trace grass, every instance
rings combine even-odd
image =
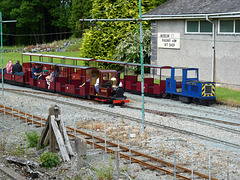
[[[20,59],[20,63],[22,58],[21,57],[21,53],[14,52],[10,52],[8,53],[3,53],[3,67],[5,68],[7,63],[8,63],[9,60],[13,60],[14,65],[18,59],[19,61]]]
[[[7,53],[3,53],[3,66],[5,69],[6,65],[10,59],[13,60],[14,65],[15,64],[17,60],[21,60],[19,61],[22,62],[22,57],[21,53],[15,52],[11,52]],[[48,52],[38,53],[41,54],[49,54],[62,56],[75,57],[79,57],[80,51],[74,51],[72,52]],[[24,62],[29,62],[29,56],[24,56]],[[37,57],[33,57],[32,61],[39,61],[39,58]],[[56,63],[58,63],[57,61]],[[79,63],[78,65],[80,65]]]
[[[227,88],[217,87],[216,90],[216,98],[219,102],[220,101],[232,104],[236,104],[240,105],[240,91],[235,90],[231,90]]]

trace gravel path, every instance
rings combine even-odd
[[[163,129],[147,126],[144,135],[141,133],[143,125],[123,118],[110,115],[103,114],[96,110],[90,110],[84,109],[71,105],[62,104],[58,102],[57,104],[62,110],[62,118],[67,126],[73,126],[75,118],[78,127],[87,132],[91,132],[91,124],[94,119],[94,135],[104,137],[104,120],[107,125],[107,138],[116,142],[117,132],[117,127],[120,127],[120,143],[127,146],[128,144],[128,128],[135,137],[131,139],[131,145],[134,149],[169,162],[174,162],[174,142],[168,139],[181,139],[187,142],[177,142],[177,164],[185,167],[191,169],[191,147],[193,147],[193,169],[204,174],[208,174],[209,162],[209,151],[211,154],[211,170],[212,176],[221,179],[227,179],[228,172],[230,179],[240,179],[240,167],[239,150],[214,143],[208,142],[197,138]],[[5,101],[7,106],[12,106],[12,101],[14,108],[41,116],[47,117],[49,108],[52,104],[56,104],[55,100],[91,107],[138,118],[142,118],[142,112],[135,109],[115,107],[110,109],[109,105],[75,99],[37,94],[35,98],[31,96],[33,94],[25,95],[21,95],[7,91],[5,93]],[[240,123],[240,109],[215,105],[209,107],[190,104],[184,104],[180,102],[167,99],[156,99],[145,96],[145,109],[158,110],[168,112],[175,112],[218,119],[231,122]],[[185,119],[179,117],[161,116],[145,112],[145,120],[160,123],[164,125],[183,129],[239,144],[239,135],[232,133]],[[21,136],[15,134],[22,134],[23,137],[25,131],[31,131],[30,126],[27,130],[24,124],[20,123],[15,119],[13,124],[12,118],[8,116],[4,121],[2,114],[0,115],[1,121],[0,127],[1,135],[1,139],[8,138],[8,145],[21,142]],[[57,173],[49,174],[48,177],[55,176],[60,178],[69,177],[75,177],[84,172],[86,177],[92,175],[97,178],[96,173],[90,170],[88,165],[84,171],[77,171],[75,162],[73,159],[70,164],[64,164],[54,170],[58,171],[67,167],[67,173],[64,175]],[[133,163],[132,168],[132,175],[137,179],[170,179],[173,177],[163,175],[159,172],[151,171]],[[141,96],[134,95],[126,93],[130,101],[129,106],[141,108]],[[88,163],[93,164],[100,162],[103,157],[101,154],[90,154],[87,159]],[[129,170],[129,165],[127,161],[121,159],[123,169]],[[5,88],[13,88],[27,90],[31,89],[5,85]],[[239,130],[239,127],[229,127]],[[90,152],[92,151],[91,147],[88,147]],[[48,100],[43,99],[43,97],[48,98]],[[39,127],[37,131],[42,131]],[[123,175],[123,180],[127,177]]]

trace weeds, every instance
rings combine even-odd
[[[29,144],[28,148],[29,147],[33,148],[31,147],[37,147],[37,146],[39,139],[40,136],[39,135],[36,131],[31,131],[33,132],[25,132],[26,138],[27,136],[27,140]]]
[[[112,157],[111,159],[110,157],[108,166],[105,166],[101,168],[95,169],[95,171],[97,175],[99,180],[104,180],[109,179],[107,180],[113,179],[113,169],[114,171],[112,164]]]
[[[3,137],[0,141],[0,151],[3,152],[6,150],[6,146],[7,142],[6,137]]]
[[[13,156],[17,156],[18,157],[22,156],[26,154],[28,154],[28,153],[23,146],[24,145],[16,144],[13,143],[7,150],[9,155]]]
[[[59,156],[54,153],[49,152],[45,152],[39,157],[41,158],[39,158],[42,163],[43,166],[49,168],[56,166],[59,164],[60,164],[59,157]]]

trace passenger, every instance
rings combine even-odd
[[[84,86],[86,83],[87,82],[90,82],[90,79],[87,80],[87,81],[83,83],[81,83],[83,84],[79,86],[80,88]]]
[[[48,75],[49,71],[49,69],[48,71],[46,67],[43,67],[43,75]]]
[[[42,73],[41,68],[39,64],[35,64],[35,65],[32,69],[32,78],[35,79],[40,79],[42,77]]]
[[[22,68],[21,64],[20,66],[20,62],[21,61],[17,60],[16,64],[13,65],[12,70],[12,74],[19,75],[23,75]]]
[[[50,89],[50,82],[54,82],[55,78],[55,77],[59,77],[60,75],[60,71],[58,67],[59,66],[55,66],[55,67],[54,71],[50,73],[50,75],[46,77],[46,81],[48,85],[48,89]]]
[[[98,77],[94,86],[97,94],[98,94],[99,90],[99,79]]]
[[[8,64],[6,65],[6,69],[7,73],[12,73],[12,68],[13,64],[12,60],[9,60]]]

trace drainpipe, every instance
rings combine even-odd
[[[206,15],[206,20],[211,23],[212,23],[212,71],[211,69],[212,73],[211,80],[213,83],[215,80],[215,29],[214,22],[208,19],[208,15]]]

